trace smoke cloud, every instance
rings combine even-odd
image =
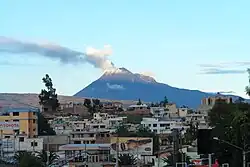
[[[108,45],[104,46],[104,48],[100,50],[90,47],[86,47],[86,52],[82,52],[78,51],[65,47],[56,44],[52,44],[46,43],[44,44],[32,42],[28,42],[14,39],[2,36],[0,36],[0,55],[1,57],[1,53],[6,53],[19,55],[24,54],[27,56],[28,54],[32,54],[41,56],[56,60],[58,60],[63,63],[66,64],[87,63],[85,62],[92,64],[94,67],[99,68],[103,70],[106,70],[111,68],[115,68],[114,64],[107,58],[112,54],[112,50],[111,46]]]

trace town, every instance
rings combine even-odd
[[[234,104],[232,96],[226,96],[218,93],[213,96],[203,98],[199,107],[195,109],[191,109],[186,106],[182,106],[178,107],[175,103],[168,101],[167,96],[157,103],[144,103],[139,99],[133,104],[125,107],[123,103],[118,101],[107,101],[103,102],[98,99],[84,99],[82,103],[74,101],[69,101],[66,103],[60,103],[58,99],[50,77],[47,75],[42,79],[47,89],[43,89],[37,98],[40,98],[40,107],[23,106],[15,107],[2,107],[0,119],[1,139],[1,158],[2,164],[9,165],[19,162],[20,167],[22,163],[29,164],[29,166],[66,166],[73,167],[84,166],[103,167],[126,166],[159,167],[177,165],[182,167],[191,166],[207,165],[209,162],[209,157],[205,154],[200,155],[199,149],[199,130],[211,128],[210,117],[222,111],[220,104],[229,105]],[[249,105],[243,102],[244,99],[239,99],[235,103],[244,104],[246,108]],[[209,163],[218,164],[216,158]],[[203,143],[202,147],[209,143]]]
[[[216,0],[144,1],[146,0],[76,1],[45,0],[41,1],[23,0],[1,0],[0,5],[0,167],[250,167],[250,86],[249,33],[250,1]]]

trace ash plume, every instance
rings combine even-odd
[[[0,55],[1,57],[1,53],[16,54],[14,55],[25,56],[32,55],[37,56],[41,56],[49,58],[54,60],[58,60],[63,63],[67,64],[90,63],[91,64],[95,67],[104,70],[112,68],[115,68],[114,64],[107,58],[112,54],[112,50],[111,46],[107,45],[105,45],[103,49],[99,50],[91,47],[87,47],[86,52],[83,52],[75,50],[62,46],[56,44],[42,43],[29,42],[10,38],[2,36],[0,36]]]

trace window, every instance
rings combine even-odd
[[[19,112],[13,112],[13,116],[19,116]]]
[[[153,124],[153,127],[157,127],[157,124]]]
[[[36,115],[36,112],[33,112],[33,115]]]
[[[9,122],[9,120],[5,120],[5,122]]]
[[[81,141],[74,141],[74,144],[81,144]]]
[[[19,137],[19,142],[24,142],[24,137]]]
[[[152,131],[155,133],[157,133],[157,130],[155,129]]]
[[[32,143],[31,141],[31,146],[34,147],[38,145],[38,143],[34,141]]]
[[[34,128],[33,131],[36,131],[36,128]]]
[[[5,138],[10,138],[10,136],[5,136]]]
[[[165,127],[167,125],[164,124],[160,124],[160,127]]]
[[[14,119],[13,122],[19,122],[19,120],[18,119]]]
[[[106,134],[106,137],[110,137],[110,134]]]
[[[36,121],[37,120],[33,119],[33,123],[36,123]]]

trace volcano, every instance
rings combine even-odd
[[[98,79],[74,95],[74,96],[79,97],[100,98],[104,99],[117,100],[136,100],[140,99],[147,102],[157,102],[162,101],[165,95],[170,102],[174,102],[179,106],[185,105],[191,108],[197,108],[201,103],[202,98],[216,95],[213,93],[208,93],[202,92],[198,90],[191,90],[178,88],[162,83],[157,82],[153,77],[135,73],[133,73],[125,68],[118,68],[116,69],[108,70]]]

